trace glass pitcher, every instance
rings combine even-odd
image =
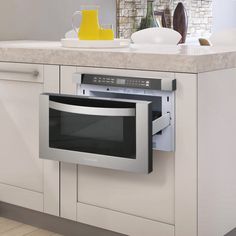
[[[73,14],[72,19],[72,25],[73,29],[77,32],[79,40],[98,40],[101,38],[99,37],[100,33],[99,17],[99,6],[82,6],[80,11],[77,11]],[[77,15],[81,15],[81,21],[79,29],[75,26],[75,18]]]

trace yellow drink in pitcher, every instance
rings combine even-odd
[[[76,31],[78,34],[78,38],[81,40],[99,40],[100,38],[100,28],[98,16],[98,8],[93,6],[94,7],[84,6],[84,9],[80,11],[75,12],[72,18],[73,26]],[[81,19],[81,23],[78,31],[73,21],[74,21],[74,17],[79,14],[83,17]]]
[[[82,10],[82,20],[78,34],[78,36],[80,40],[99,40],[100,36],[99,37],[100,32],[100,28],[98,20],[98,10]]]

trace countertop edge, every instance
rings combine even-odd
[[[204,55],[189,55],[167,54],[144,53],[128,52],[119,52],[79,50],[63,50],[56,48],[17,48],[5,47],[0,49],[0,61],[3,62],[25,63],[36,64],[43,64],[67,66],[97,67],[110,68],[155,71],[160,71],[180,73],[200,73],[217,70],[235,68],[236,66],[236,52],[229,52],[215,53]]]

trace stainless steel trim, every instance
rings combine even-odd
[[[64,104],[52,101],[49,101],[49,108],[60,111],[65,112],[79,114],[87,115],[106,116],[120,116],[127,117],[131,116],[131,117],[135,116],[135,108],[111,108],[93,107],[89,107],[72,105]]]
[[[135,170],[133,170],[133,171],[141,173],[145,173],[147,174],[151,172],[152,170],[152,160],[151,158],[151,163],[149,159],[149,155],[152,155],[152,147],[149,142],[153,142],[150,139],[149,135],[151,135],[151,130],[149,129],[150,121],[149,112],[149,108],[150,102],[149,104],[145,104],[137,103],[136,106],[137,111],[136,114],[136,161]]]
[[[24,74],[31,75],[35,77],[39,76],[39,72],[37,71],[28,71],[30,72],[24,71],[16,71],[4,70],[0,70],[0,73],[16,74]]]
[[[154,135],[171,125],[171,118],[170,113],[168,113],[160,117],[152,122],[153,124],[152,136],[153,135]]]
[[[161,91],[174,91],[175,89],[174,87],[173,89],[173,84],[177,82],[176,81],[175,79],[161,79]]]

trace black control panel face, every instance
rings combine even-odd
[[[148,79],[144,78],[128,77],[116,76],[100,75],[86,74],[82,74],[82,83],[85,84],[99,85],[103,86],[124,87],[136,88],[149,89],[161,90],[161,79]]]

